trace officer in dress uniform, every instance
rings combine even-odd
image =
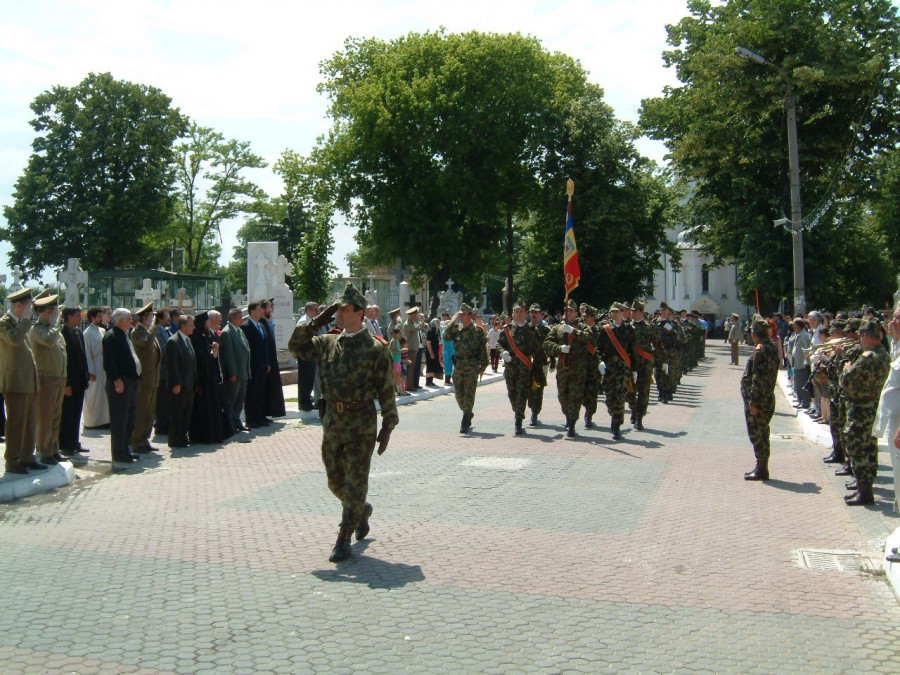
[[[67,374],[67,356],[58,304],[58,295],[50,295],[46,292],[34,300],[34,307],[38,314],[38,320],[32,329],[29,338],[39,376],[40,385],[36,400],[37,449],[43,463],[53,465],[64,459],[60,453],[59,436]]]
[[[130,338],[141,365],[141,374],[136,406],[135,423],[130,440],[133,451],[144,454],[157,449],[150,444],[156,410],[162,358],[162,354],[157,337],[160,327],[154,323],[153,303],[148,303],[137,311],[138,322],[131,332]]]
[[[384,452],[391,432],[399,422],[395,398],[392,360],[388,347],[371,336],[363,320],[366,303],[364,296],[352,284],[348,284],[340,301],[333,304],[310,322],[296,326],[288,346],[295,357],[318,361],[324,404],[322,455],[327,475],[329,488],[342,503],[342,516],[337,539],[329,560],[339,562],[351,556],[351,537],[354,531],[358,541],[370,532],[369,520],[374,508],[366,501],[371,458],[377,441],[379,454]],[[344,329],[336,334],[317,335],[318,330],[328,324],[335,313],[339,313],[339,323]],[[382,419],[381,431],[377,430],[376,398],[379,402]]]
[[[513,308],[512,322],[504,327],[498,339],[498,344],[502,351],[500,356],[504,362],[504,378],[506,382],[508,395],[515,417],[515,435],[525,435],[523,426],[525,410],[534,379],[535,359],[543,355],[543,343],[536,331],[529,326],[526,320],[526,311],[523,303],[517,303]]]

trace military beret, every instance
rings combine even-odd
[[[360,309],[365,309],[367,305],[365,298],[362,294],[352,283],[348,283],[339,302],[341,306],[353,305]]]
[[[459,313],[462,314],[469,314],[469,315],[473,314],[473,308],[469,305],[466,303],[462,303],[460,307]]]
[[[42,297],[40,296],[34,300],[34,307],[40,312],[58,305],[59,295],[57,294],[52,295],[48,294]]]
[[[542,312],[541,306],[536,303],[535,303],[530,306],[529,311],[534,312],[532,311]]]
[[[860,322],[859,332],[864,332],[871,333],[872,336],[876,338],[881,338],[882,334],[882,327],[880,322],[875,319],[865,319]]]
[[[153,303],[149,301],[146,305],[135,311],[136,315],[140,316],[149,312],[153,311]]]
[[[858,318],[851,318],[847,320],[847,332],[858,332],[860,329],[861,320]]]
[[[27,301],[32,299],[32,292],[30,288],[24,288],[8,295],[6,299],[11,303]]]

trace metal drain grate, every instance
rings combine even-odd
[[[800,565],[805,568],[815,570],[849,572],[860,572],[863,567],[862,557],[856,553],[816,550],[810,550],[800,549],[798,552]]]

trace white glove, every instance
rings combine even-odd
[[[638,374],[635,370],[635,372],[632,372],[632,379],[635,384],[638,378]]]
[[[544,365],[542,368],[545,379],[548,376],[549,372],[549,365]]]
[[[606,369],[606,364],[602,361],[600,361],[598,365],[598,369],[601,374],[605,376],[607,368]]]
[[[669,365],[670,364],[666,363],[662,365],[662,371],[666,374],[670,373],[669,372]]]
[[[566,334],[570,334],[574,332],[574,328],[570,325],[566,323],[563,323],[563,330]]]
[[[570,353],[570,346],[566,344],[560,347],[560,349],[561,353],[566,354]]]
[[[505,363],[509,363],[512,361],[512,357],[509,352],[505,351],[501,352],[501,357],[504,362]]]

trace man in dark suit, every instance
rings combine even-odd
[[[168,375],[166,357],[166,344],[172,334],[170,330],[170,316],[168,310],[161,309],[156,312],[155,319],[157,327],[156,338],[159,346],[161,358],[159,370],[160,374],[157,395],[154,429],[157,435],[168,435],[169,431],[170,399],[171,394],[167,382]]]
[[[286,413],[285,404],[276,344],[273,315],[274,309],[274,298],[262,302],[263,314],[260,322],[266,331],[267,362],[269,367],[267,377],[265,399],[263,410],[264,418],[273,417],[283,417]]]
[[[129,444],[134,429],[141,368],[140,362],[133,348],[129,335],[133,323],[130,309],[118,308],[112,314],[112,327],[104,336],[102,341],[104,370],[106,374],[106,391],[109,404],[112,458],[114,462],[132,463],[138,461],[139,456],[131,451]]]
[[[195,391],[197,384],[197,371],[196,358],[190,337],[194,330],[194,319],[191,315],[183,314],[178,317],[178,331],[168,339],[166,346],[167,382],[171,395],[168,446],[174,448],[183,448],[189,445],[188,432],[190,427]]]
[[[228,315],[228,323],[221,332],[221,346],[220,363],[223,370],[225,401],[224,407],[236,431],[245,431],[249,429],[241,423],[241,413],[244,407],[248,382],[250,378],[250,347],[245,334],[241,328],[242,320],[242,311],[238,308],[232,308]]]
[[[80,307],[66,308],[62,310],[63,330],[67,357],[66,378],[59,435],[59,445],[61,454],[69,456],[84,451],[80,443],[80,427],[85,395],[89,382],[89,374],[84,337],[79,326],[82,311]]]
[[[263,311],[261,300],[248,304],[249,319],[242,327],[250,349],[250,379],[248,383],[245,404],[245,418],[248,428],[258,428],[262,426],[269,426],[269,421],[264,418],[263,408],[269,370],[268,355],[266,342],[268,337],[266,329],[261,322]]]

